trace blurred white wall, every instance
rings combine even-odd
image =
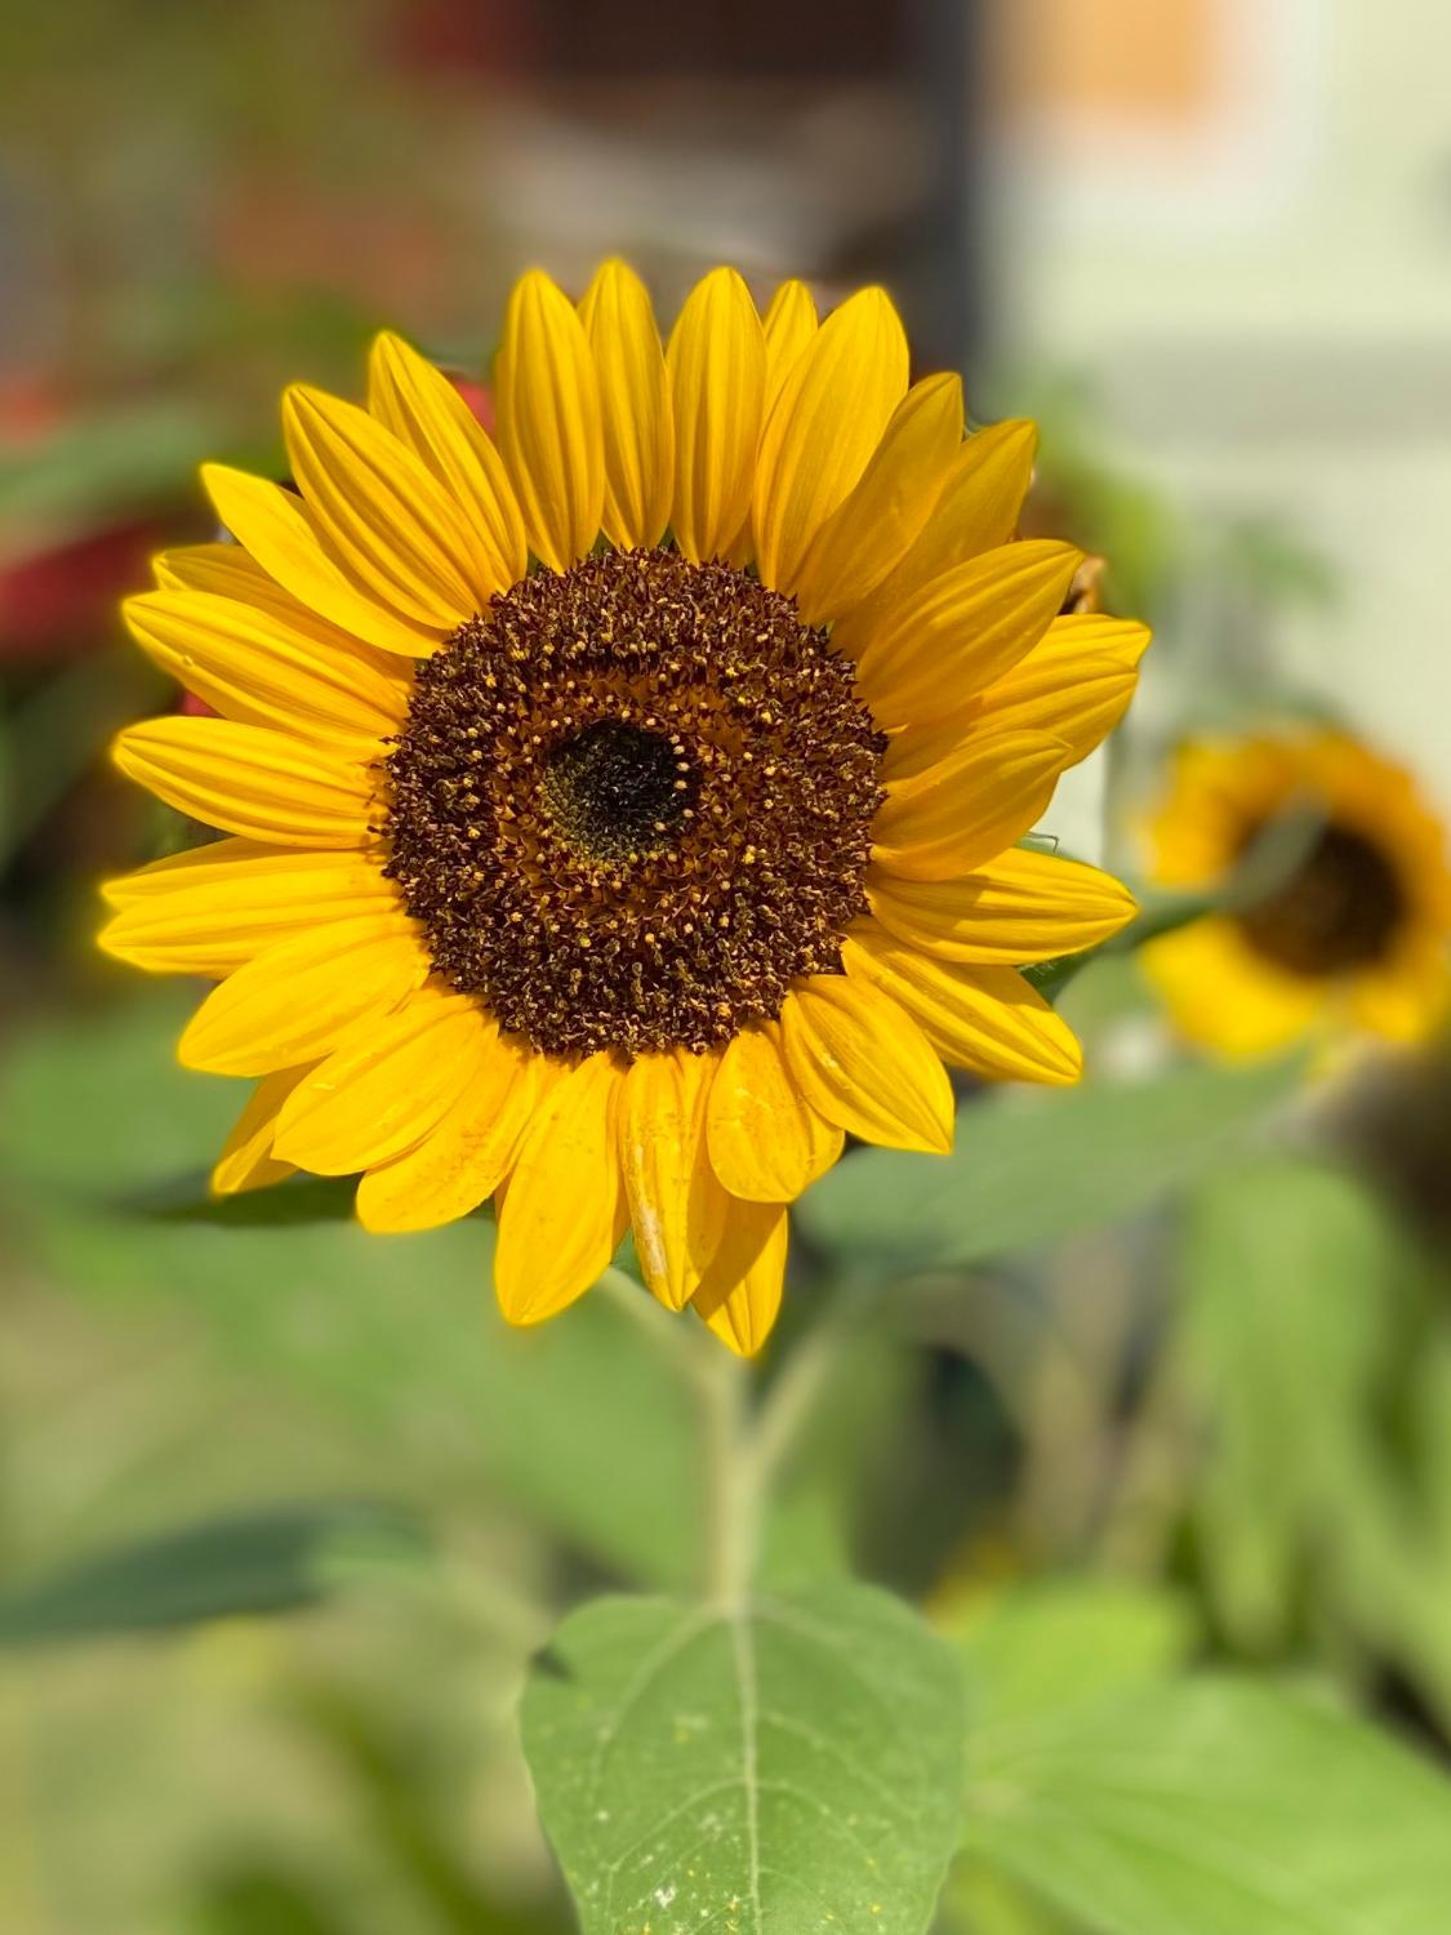
[[[1089,375],[1121,458],[1195,506],[1267,511],[1330,556],[1343,596],[1330,612],[1289,611],[1269,642],[1294,681],[1338,699],[1361,729],[1405,754],[1451,813],[1451,159],[1451,7],[1442,0],[999,0],[1000,122],[995,138],[995,232],[1005,352]],[[1215,638],[1190,638],[1189,651],[1212,673]]]

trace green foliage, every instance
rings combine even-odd
[[[1380,1505],[1376,1476],[1385,1463],[1380,1434],[1394,1328],[1415,1277],[1405,1238],[1380,1202],[1357,1179],[1302,1159],[1285,1158],[1236,1169],[1201,1186],[1188,1219],[1182,1267],[1184,1296],[1180,1348],[1192,1405],[1204,1424],[1205,1457],[1193,1505],[1202,1556],[1220,1616],[1241,1645],[1257,1651],[1284,1647],[1308,1575],[1324,1611],[1344,1601],[1337,1587]]]
[[[1180,1068],[1144,1081],[1091,1085],[1067,1094],[1007,1092],[968,1105],[960,1113],[955,1151],[943,1159],[876,1149],[853,1154],[822,1179],[800,1204],[799,1220],[811,1238],[833,1250],[901,1269],[967,1264],[1044,1245],[1107,1225],[1142,1209],[1235,1155],[1295,1084],[1292,1065],[1246,1069]]]
[[[367,1556],[379,1563],[416,1562],[427,1550],[423,1532],[411,1515],[389,1507],[359,1502],[288,1507],[236,1515],[172,1532],[84,1560],[61,1573],[0,1595],[0,1645],[84,1639],[194,1624],[203,1620],[295,1610],[322,1600],[339,1580],[333,1564],[345,1552],[351,1565]]]
[[[1036,1890],[1095,1935],[1364,1935],[1440,1935],[1451,1890],[1451,1788],[1442,1776],[1364,1724],[1296,1694],[1234,1678],[1208,1677],[1153,1685],[988,1730],[970,1739],[968,1848]]]
[[[960,1684],[950,1653],[901,1603],[865,1587],[842,1585],[750,1604],[736,1614],[654,1600],[600,1600],[569,1617],[531,1679],[524,1705],[525,1742],[545,1824],[576,1898],[585,1935],[645,1935],[645,1930],[712,1926],[754,1935],[805,1935],[806,1929],[881,1930],[883,1935],[922,1935],[958,1833],[962,1725]]]
[[[1194,1616],[1186,1602],[1164,1590],[1107,1578],[1039,1580],[980,1598],[954,1624],[967,1670],[969,1734],[1047,1715],[1082,1700],[1120,1693],[1145,1682],[1163,1678],[1187,1661],[1196,1637]]]

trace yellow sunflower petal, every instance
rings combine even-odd
[[[370,775],[360,763],[344,761],[296,738],[250,724],[210,718],[167,717],[124,728],[114,743],[113,758],[121,771],[180,811],[216,827],[264,842],[298,846],[357,847],[367,839],[373,791]]]
[[[557,1313],[590,1287],[610,1262],[622,1231],[623,1194],[615,1120],[620,1071],[607,1051],[593,1055],[554,1084],[535,1110],[499,1208],[494,1270],[496,1291],[504,1318],[517,1325],[535,1324]]]
[[[1116,879],[1092,866],[1052,854],[1011,848],[959,878],[939,881],[907,880],[870,868],[864,885],[876,921],[907,945],[943,961],[1014,966],[1076,952],[1097,945],[1121,930],[1137,911],[1135,900]]]
[[[358,590],[325,552],[300,500],[280,486],[224,465],[202,465],[201,477],[222,524],[270,577],[300,602],[355,637],[387,651],[410,657],[428,656],[437,648],[442,632],[412,623]]]
[[[679,1050],[641,1055],[633,1063],[622,1085],[618,1107],[619,1152],[636,1250],[645,1282],[657,1299],[677,1311],[690,1300],[720,1242],[726,1198],[708,1159],[705,1140],[706,1107],[717,1058]]]
[[[670,337],[667,353],[676,441],[676,475],[672,519],[679,550],[694,562],[725,555],[749,514],[764,396],[765,351],[762,327],[745,283],[734,269],[717,268],[698,283],[685,302]]]
[[[352,851],[280,849],[230,837],[169,857],[105,886],[105,895],[119,910],[99,935],[99,945],[110,955],[151,971],[225,976],[279,940],[320,925],[388,912],[399,905],[397,887],[383,876],[379,862]]]
[[[383,332],[374,340],[369,361],[368,406],[374,417],[427,468],[464,514],[471,542],[472,584],[494,591],[506,590],[524,576],[527,566],[527,542],[523,519],[503,458],[456,388],[441,371],[392,332]]]
[[[1074,762],[1087,756],[1124,717],[1137,688],[1137,665],[1151,639],[1147,626],[1090,615],[1069,615],[1056,620],[1045,636],[1022,661],[983,692],[973,712],[974,719],[998,729],[1029,729],[1050,732],[1071,745]]]
[[[295,1165],[274,1156],[273,1147],[277,1118],[292,1089],[307,1071],[306,1066],[278,1071],[259,1080],[225,1142],[210,1179],[212,1192],[220,1196],[244,1193],[280,1182],[295,1173]]]
[[[289,628],[275,616],[229,598],[193,591],[158,591],[126,599],[122,611],[133,638],[160,669],[227,718],[340,743],[356,757],[377,756],[381,740],[397,730],[407,712],[407,687],[387,669],[391,663],[362,645],[335,650]]]
[[[532,550],[546,564],[562,572],[590,550],[601,527],[605,495],[604,450],[599,383],[585,330],[575,309],[555,282],[539,270],[523,275],[511,293],[495,370],[494,392],[500,445],[514,483]]]
[[[930,719],[942,722],[961,716],[974,695],[1021,660],[1045,632],[1060,606],[1081,554],[1071,546],[1045,539],[1006,545],[972,559],[933,580],[886,619],[857,661],[859,683],[879,726],[887,730]]]
[[[715,1259],[691,1305],[721,1341],[740,1356],[752,1357],[762,1349],[774,1325],[781,1305],[788,1246],[788,1215],[785,1205],[748,1202],[730,1203],[725,1234]]]
[[[657,545],[669,521],[674,485],[674,424],[664,355],[650,297],[642,281],[627,264],[615,259],[600,266],[581,303],[580,312],[598,374],[602,407],[605,489],[603,524],[607,535],[620,549]]]
[[[1045,812],[1059,775],[1069,760],[1069,749],[1058,739],[1035,733],[974,734],[947,762],[909,780],[888,783],[887,798],[873,825],[873,859],[890,873],[918,880],[957,879],[1019,840]]]
[[[804,621],[822,624],[850,610],[877,589],[914,543],[925,524],[963,440],[962,380],[954,374],[941,374],[918,381],[899,404],[857,486],[814,536],[795,578],[794,591]]]
[[[238,542],[216,542],[172,549],[157,555],[152,562],[158,590],[165,592],[197,592],[245,605],[256,617],[274,620],[290,634],[308,639],[328,653],[360,657],[378,676],[406,697],[413,677],[413,655],[373,646],[302,602],[267,573]],[[429,650],[437,641],[427,640]]]
[[[761,434],[752,509],[757,562],[763,582],[793,591],[803,556],[819,529],[857,485],[908,385],[909,361],[905,331],[890,300],[881,288],[866,288],[851,297],[829,316],[789,371]]]
[[[399,915],[333,923],[296,935],[261,953],[218,986],[201,1005],[181,1037],[177,1054],[184,1066],[221,1074],[261,1075],[315,1060],[329,1053],[344,1030],[363,1014],[388,1012],[423,982],[429,963],[408,921]]]
[[[1011,1079],[1054,1084],[1075,1083],[1082,1071],[1082,1054],[1075,1037],[1059,1016],[1013,968],[988,966],[965,967],[932,959],[900,944],[869,920],[856,925],[842,947],[848,975],[874,985],[907,1009],[939,1055],[984,1079]]]
[[[370,1169],[359,1183],[355,1210],[364,1227],[379,1234],[436,1228],[470,1213],[493,1194],[508,1173],[537,1101],[563,1065],[547,1062],[514,1037],[494,1034],[485,1044],[466,1090],[418,1145],[392,1161]]]
[[[364,409],[305,385],[293,385],[283,394],[282,425],[293,474],[324,550],[359,589],[416,625],[446,635],[485,604],[498,585],[486,568],[458,505],[419,458]]]
[[[881,621],[924,585],[969,558],[1006,543],[1012,537],[1032,475],[1037,439],[1036,426],[1025,421],[1008,421],[974,432],[961,447],[920,535],[897,566],[874,593],[841,620],[833,630],[833,645],[853,656],[861,652]]]
[[[390,1014],[364,1016],[341,1036],[330,1054],[296,1087],[279,1120],[275,1146],[281,1156],[317,1174],[349,1175],[397,1157],[423,1139],[471,1082],[483,1058],[483,1046],[496,1030],[471,997],[427,984]]]
[[[733,1196],[768,1203],[790,1203],[839,1158],[845,1134],[810,1107],[788,1069],[777,1022],[750,1025],[737,1034],[723,1052],[710,1093],[707,1119],[710,1157],[718,1178]]]
[[[762,323],[765,349],[765,384],[763,398],[763,417],[768,416],[796,362],[815,336],[818,325],[815,302],[808,285],[792,278],[780,284],[773,295]]]
[[[821,975],[798,982],[788,996],[780,1022],[789,1069],[812,1107],[829,1121],[869,1142],[941,1154],[952,1146],[953,1096],[943,1065],[918,1026],[898,1003],[870,983],[839,975]]]

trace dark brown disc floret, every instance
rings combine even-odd
[[[561,575],[541,570],[497,598],[420,667],[406,725],[387,761],[389,870],[425,931],[435,969],[543,1052],[565,1055],[612,1048],[631,1054],[681,1045],[698,1052],[727,1039],[749,1020],[776,1016],[794,976],[839,971],[841,934],[865,908],[863,887],[884,742],[856,691],[851,668],[818,628],[803,626],[792,601],[725,563],[694,565],[672,551],[595,554]]]
[[[1387,854],[1359,829],[1329,820],[1318,830],[1310,848],[1285,881],[1239,916],[1242,932],[1260,954],[1291,973],[1312,977],[1329,976],[1369,967],[1392,951],[1408,913],[1407,895],[1398,868]],[[1265,830],[1261,825],[1245,843],[1248,849]]]

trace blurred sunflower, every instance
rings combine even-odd
[[[1102,941],[1134,911],[1125,889],[1092,867],[1013,846],[1043,811],[1059,774],[1091,749],[1126,709],[1147,635],[1139,625],[1059,613],[1081,557],[1061,542],[1011,542],[1034,456],[1033,427],[1011,422],[965,437],[960,383],[950,375],[908,384],[908,344],[887,296],[864,289],[819,323],[805,286],[784,284],[762,321],[740,276],[718,268],[693,289],[663,350],[645,287],[625,265],[607,263],[577,309],[538,272],[513,291],[494,374],[497,446],[439,371],[390,334],[373,347],[366,410],[303,387],[287,392],[282,415],[296,492],[222,467],[203,471],[217,513],[238,542],[167,553],[126,616],[141,647],[222,716],[154,720],[122,732],[114,755],[125,774],[230,836],[111,883],[106,949],[145,968],[217,977],[179,1046],[188,1067],[261,1078],[215,1170],[218,1191],[246,1190],[290,1173],[361,1174],[357,1214],[377,1232],[437,1226],[497,1199],[496,1286],[506,1317],[527,1324],[560,1310],[597,1278],[630,1225],[648,1286],[673,1309],[690,1303],[738,1351],[760,1346],[780,1304],[789,1202],[836,1160],[846,1132],[889,1146],[945,1152],[954,1126],[945,1060],[983,1077],[1070,1083],[1081,1067],[1077,1043],[1016,968]]]
[[[1164,887],[1212,890],[1227,886],[1238,866],[1279,828],[1289,850],[1286,877],[1238,910],[1200,920],[1145,947],[1140,958],[1186,1036],[1229,1057],[1261,1055],[1317,1032],[1360,1029],[1402,1044],[1421,1040],[1437,1026],[1447,1007],[1451,879],[1442,831],[1405,771],[1339,731],[1309,730],[1187,745],[1149,828],[1153,877]]]

